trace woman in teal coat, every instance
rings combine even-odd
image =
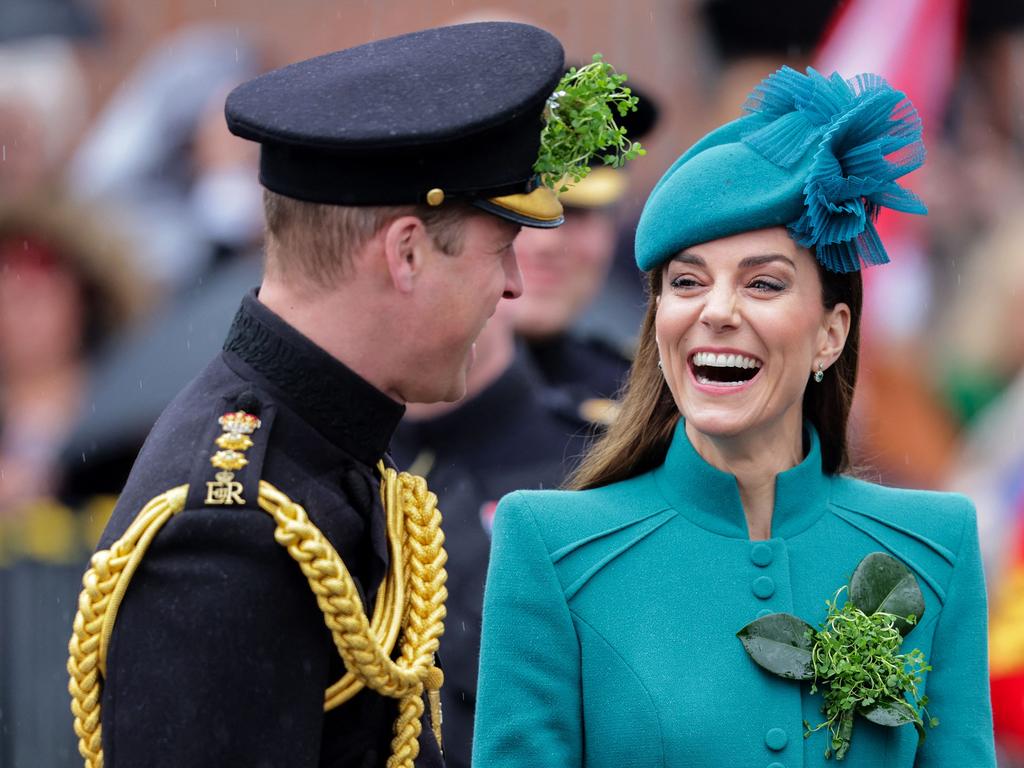
[[[962,496],[881,487],[850,476],[845,433],[856,372],[861,291],[860,266],[888,261],[872,222],[880,205],[923,214],[921,202],[894,182],[923,161],[919,117],[903,95],[870,74],[851,81],[783,68],[760,85],[747,104],[748,115],[705,136],[670,168],[648,199],[637,233],[637,264],[649,273],[651,299],[620,416],[582,465],[572,491],[520,492],[505,498],[497,510],[486,594],[473,763],[481,768],[554,766],[700,768],[723,766],[794,768],[821,766],[840,757],[850,768],[994,767],[986,662],[986,601],[972,504]],[[869,721],[870,701],[859,699],[847,748],[837,749],[822,712],[823,694],[841,695],[826,675],[802,682],[773,675],[737,637],[738,631],[769,614],[787,613],[821,629],[833,598],[837,609],[850,599],[843,590],[863,558],[882,551],[910,573],[924,603],[905,626],[901,654],[919,648],[932,670],[921,670],[916,695],[927,696],[927,713],[913,696],[889,707],[936,724],[922,741],[915,727]],[[882,646],[870,639],[847,653],[849,665]],[[821,635],[796,635],[787,651],[796,653]],[[873,618],[892,632],[899,620],[883,611]],[[898,657],[896,671],[921,667]]]

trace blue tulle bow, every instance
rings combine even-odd
[[[898,185],[895,180],[921,166],[925,158],[920,117],[908,99],[879,76],[867,73],[847,81],[834,72],[829,78],[809,67],[804,75],[786,66],[763,81],[753,92],[744,107],[751,115],[752,127],[742,140],[772,163],[789,170],[814,152],[804,183],[804,212],[788,228],[798,244],[812,249],[824,267],[835,272],[852,272],[864,265],[883,264],[889,260],[873,223],[881,206],[904,212],[923,214],[928,211],[918,196]]]

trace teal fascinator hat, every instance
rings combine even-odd
[[[921,166],[925,157],[920,119],[912,103],[877,74],[863,74],[847,81],[835,73],[827,77],[809,67],[805,75],[785,66],[756,87],[743,108],[748,114],[707,134],[676,161],[655,186],[642,212],[636,235],[636,261],[641,270],[653,269],[685,248],[727,236],[773,226],[786,226],[792,238],[801,246],[812,248],[819,262],[829,271],[849,272],[890,261],[873,224],[881,207],[919,215],[928,212],[919,197],[895,183],[897,179]]]

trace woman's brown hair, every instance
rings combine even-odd
[[[659,358],[654,329],[658,297],[661,291],[663,269],[657,268],[648,273],[648,304],[634,361],[623,394],[620,412],[606,433],[593,445],[580,465],[566,483],[567,488],[586,489],[605,485],[632,477],[654,468],[662,463],[680,414],[658,365]],[[823,469],[827,474],[837,474],[850,470],[847,429],[856,379],[859,354],[859,332],[862,301],[862,280],[859,272],[835,273],[818,266],[824,308],[828,310],[843,302],[850,308],[850,330],[843,350],[836,362],[827,370],[821,383],[808,383],[803,400],[803,416],[814,425],[820,437]]]

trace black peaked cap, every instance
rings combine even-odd
[[[529,25],[506,22],[486,22],[430,29],[377,41],[289,65],[242,84],[229,94],[226,104],[227,123],[232,133],[261,143],[260,182],[270,190],[305,201],[345,205],[391,205],[424,202],[429,190],[442,189],[446,197],[478,198],[523,193],[532,189],[533,164],[537,158],[544,105],[565,70],[561,43],[548,32]]]

